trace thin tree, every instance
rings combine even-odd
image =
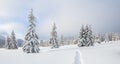
[[[18,46],[15,35],[14,30],[13,30],[11,34],[11,37],[12,49],[18,49]]]
[[[28,28],[27,34],[25,36],[25,41],[23,47],[23,51],[27,53],[39,53],[40,49],[39,48],[39,44],[38,37],[35,30],[36,25],[35,24],[35,16],[33,14],[33,10],[32,8],[29,16],[29,20],[30,24]]]
[[[85,31],[84,26],[83,24],[80,30],[78,39],[75,41],[78,42],[78,46],[81,47],[81,46],[85,46],[86,39],[85,38]]]
[[[86,37],[87,41],[87,45],[85,46],[93,46],[94,45],[92,32],[91,25],[86,25],[86,33],[87,39]]]
[[[100,44],[101,43],[101,39],[100,34],[96,34],[95,37],[94,41],[95,43],[99,43]]]
[[[56,24],[54,23],[51,34],[51,37],[49,43],[52,44],[52,48],[59,48],[57,37],[56,26]]]
[[[109,34],[107,32],[105,35],[105,39],[104,40],[105,42],[109,42],[110,41],[109,36]]]
[[[11,40],[9,36],[7,36],[5,42],[5,46],[3,46],[7,49],[8,49],[12,48],[10,47],[11,45],[10,44]]]

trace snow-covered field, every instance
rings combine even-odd
[[[118,42],[112,42],[99,44],[95,44],[95,46],[93,47],[77,47],[77,45],[63,46],[59,47],[61,48],[55,49],[50,49],[50,47],[40,47],[41,50],[40,53],[36,54],[32,54],[30,53],[28,54],[23,52],[21,48],[17,49],[19,50],[14,50],[0,49],[0,64],[74,64],[76,53],[76,51],[80,52],[80,58],[81,64],[120,64],[120,41],[116,41]]]

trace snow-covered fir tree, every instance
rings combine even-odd
[[[57,37],[56,26],[56,24],[54,23],[51,34],[51,37],[49,43],[52,44],[52,48],[59,48]]]
[[[18,49],[18,43],[17,43],[14,31],[14,29],[11,34],[11,37],[12,49]]]
[[[5,40],[5,46],[3,46],[7,49],[10,49],[11,47],[11,40],[9,36],[7,36]]]
[[[32,8],[29,16],[29,20],[30,24],[28,28],[27,34],[25,36],[25,41],[23,47],[23,51],[27,53],[39,53],[40,49],[39,48],[39,44],[38,37],[35,30],[36,25],[35,24],[35,16],[33,14],[33,10]]]
[[[77,50],[76,53],[74,60],[74,63],[72,64],[81,64],[80,58],[80,54]]]
[[[6,40],[5,41],[5,48],[8,49],[18,49],[18,47],[15,35],[14,30],[13,30],[11,34],[11,37],[7,36]]]
[[[94,40],[95,43],[99,43],[100,45],[101,41],[101,37],[100,34],[96,34]]]
[[[78,45],[79,47],[84,46],[93,46],[93,38],[92,34],[91,25],[86,25],[85,29],[83,24],[80,31],[79,38],[77,39]]]
[[[104,34],[101,34],[100,36],[101,42],[105,42],[104,41],[105,37],[104,39]]]
[[[119,33],[115,33],[115,41],[118,41],[120,38],[120,37]]]
[[[86,25],[86,29],[87,39],[87,45],[85,46],[93,46],[94,45],[92,32],[91,25]]]
[[[108,32],[107,34],[106,32],[104,42],[109,42],[110,40]]]
[[[120,38],[120,37],[119,33],[112,33],[112,41],[118,41]]]
[[[86,39],[85,38],[85,31],[84,26],[83,24],[80,30],[79,37],[76,41],[77,41],[79,48],[81,46],[85,46]]]

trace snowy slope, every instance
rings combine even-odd
[[[40,53],[36,54],[32,54],[30,53],[31,54],[23,53],[23,52],[21,48],[18,49],[20,50],[12,50],[0,49],[0,64],[74,64],[73,62],[75,61],[76,51],[79,51],[80,53],[80,58],[81,64],[120,64],[120,42],[112,42],[108,43],[97,44],[93,47],[83,47],[79,48],[75,45],[65,46],[63,46],[58,49],[50,49],[50,47],[40,47],[41,51]]]
[[[73,48],[67,49],[68,48],[62,49],[64,48],[59,49],[55,49],[45,48],[41,48],[41,52],[37,54],[31,54],[23,53],[23,50],[22,52],[21,48],[18,50],[10,50],[0,49],[0,64],[71,64],[73,62],[74,58],[74,56],[76,49],[71,49]]]
[[[103,43],[100,45],[95,46],[95,47],[81,48],[80,50],[82,54],[82,56],[83,64],[120,64],[120,42],[111,42],[107,43]]]

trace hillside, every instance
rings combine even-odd
[[[74,60],[76,51],[79,51],[80,53],[80,58],[81,64],[120,64],[120,60],[119,62],[120,56],[120,43],[118,40],[117,42],[113,42],[105,43],[104,42],[101,44],[95,44],[95,46],[93,47],[80,47],[80,48],[75,45],[65,46],[61,46],[60,48],[56,49],[52,49],[49,47],[40,47],[41,50],[40,53],[36,54],[32,54],[30,53],[28,54],[23,52],[22,49],[22,48],[17,49],[19,50],[14,50],[0,49],[0,63],[3,64],[75,64],[72,62],[76,61]]]

